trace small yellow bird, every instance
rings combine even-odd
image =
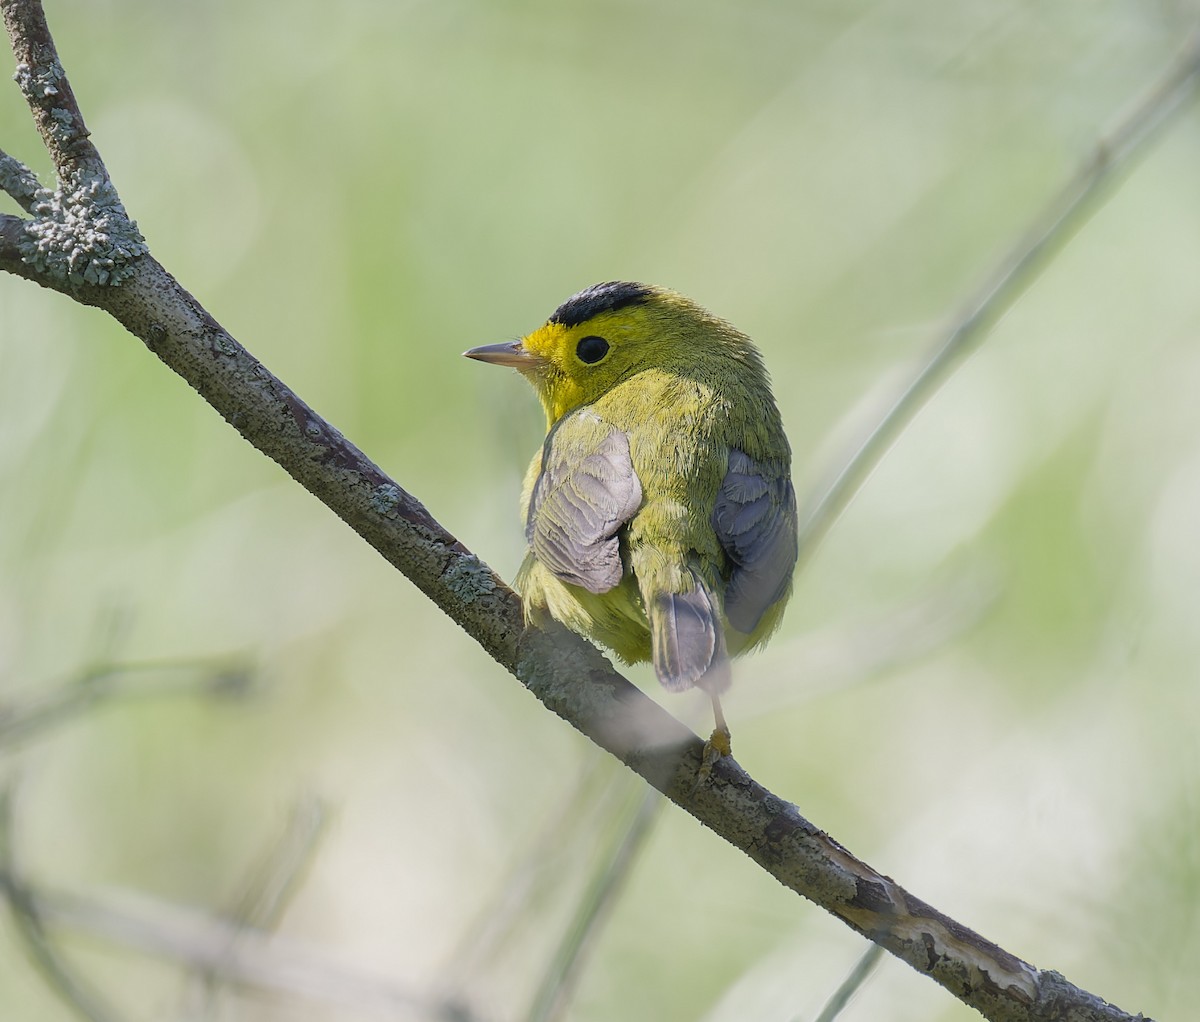
[[[522,500],[529,550],[515,582],[532,624],[550,617],[610,648],[625,662],[651,661],[661,685],[674,692],[697,686],[711,695],[717,724],[705,758],[729,753],[729,733],[717,698],[730,684],[729,657],[763,644],[780,623],[798,553],[796,500],[790,477],[791,453],[760,355],[747,336],[677,292],[633,282],[606,282],[585,289],[564,302],[539,329],[518,341],[472,348],[466,357],[518,369],[532,384],[546,412],[548,433],[526,476]]]

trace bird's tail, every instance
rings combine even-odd
[[[667,690],[679,692],[696,686],[714,695],[729,688],[731,678],[719,600],[697,570],[692,566],[688,571],[694,584],[691,591],[658,593],[646,602],[651,634],[652,660],[658,680]]]

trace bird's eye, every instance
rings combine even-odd
[[[594,364],[603,359],[609,350],[609,344],[604,338],[593,335],[588,335],[579,340],[576,350],[576,354],[581,361],[588,364]]]

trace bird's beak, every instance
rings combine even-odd
[[[496,365],[508,366],[526,372],[539,368],[545,361],[542,357],[531,352],[525,348],[522,341],[514,341],[475,347],[463,353],[465,357]]]

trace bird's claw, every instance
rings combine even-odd
[[[721,758],[731,755],[731,735],[727,726],[717,726],[703,746],[702,758],[693,790],[693,794],[707,781],[715,765]]]

